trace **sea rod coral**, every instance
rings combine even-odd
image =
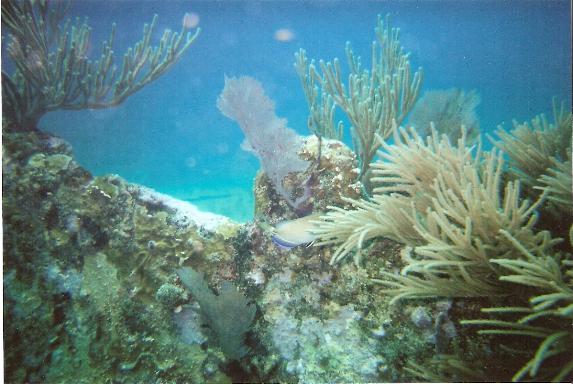
[[[34,129],[44,113],[60,109],[76,110],[90,108],[107,108],[119,105],[130,96],[166,72],[187,50],[199,34],[199,28],[193,33],[182,30],[179,34],[166,29],[157,47],[152,45],[151,39],[157,20],[155,15],[150,25],[144,25],[143,37],[134,47],[127,50],[120,68],[114,63],[113,46],[116,28],[113,24],[109,40],[103,41],[101,56],[93,62],[88,56],[91,29],[87,23],[78,21],[71,25],[69,21],[63,22],[71,3],[67,1],[39,1],[29,0],[19,1],[2,1],[2,25],[9,31],[8,56],[16,68],[12,74],[2,71],[3,126],[16,130]]]
[[[412,74],[408,53],[404,52],[399,39],[400,33],[398,28],[390,27],[388,16],[385,21],[379,16],[375,31],[378,42],[372,42],[372,66],[369,70],[362,67],[360,57],[355,55],[349,43],[346,47],[346,54],[350,71],[347,84],[345,84],[339,60],[335,59],[331,62],[319,61],[319,70],[312,60],[309,64],[302,49],[298,54],[296,67],[311,109],[311,126],[325,130],[335,137],[340,136],[340,123],[337,130],[333,128],[330,98],[347,116],[352,125],[351,131],[354,144],[354,149],[358,156],[360,164],[360,179],[366,186],[368,179],[368,172],[380,146],[376,134],[386,138],[392,134],[392,121],[400,125],[417,101],[423,78],[423,73],[421,69]],[[317,87],[320,88],[322,104],[319,104]],[[321,123],[316,122],[320,115],[324,116]],[[303,70],[308,63],[308,71]]]

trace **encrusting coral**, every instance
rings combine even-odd
[[[196,344],[174,343],[178,332],[171,320],[173,312],[185,297],[165,299],[163,286],[176,284],[175,270],[181,261],[190,259],[217,280],[226,272],[232,246],[222,234],[202,227],[200,222],[181,222],[168,206],[142,197],[140,187],[127,183],[117,176],[93,177],[73,160],[70,147],[62,140],[37,131],[3,133],[3,148],[4,318],[5,354],[5,374],[8,382],[44,382],[75,383],[85,381],[97,382],[114,378],[128,382],[149,382],[158,379],[198,382],[213,380],[224,382],[226,377],[216,366],[220,352],[203,350]],[[206,260],[212,251],[220,252],[220,260]],[[214,365],[207,371],[206,364]]]

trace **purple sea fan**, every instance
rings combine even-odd
[[[295,209],[308,199],[308,191],[305,187],[305,194],[297,199],[293,198],[294,193],[283,185],[283,180],[290,172],[303,172],[308,168],[309,162],[299,158],[297,152],[302,143],[302,138],[293,130],[287,127],[287,120],[276,116],[274,102],[266,95],[260,82],[248,76],[243,76],[239,78],[226,78],[224,88],[217,100],[217,106],[222,113],[239,124],[246,137],[241,147],[245,150],[252,152],[258,157],[265,172],[273,184],[277,192]]]

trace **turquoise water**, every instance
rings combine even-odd
[[[394,2],[372,1],[265,1],[129,1],[82,1],[73,3],[70,16],[87,16],[93,29],[91,55],[98,56],[100,40],[107,38],[112,22],[117,24],[115,49],[117,56],[141,37],[143,22],[150,22],[155,13],[159,17],[154,36],[158,41],[164,28],[180,29],[185,13],[197,14],[201,34],[190,49],[170,71],[131,97],[119,107],[107,110],[51,113],[41,120],[40,129],[59,135],[71,143],[78,162],[96,175],[115,173],[126,179],[191,202],[202,209],[226,215],[238,221],[248,221],[253,215],[252,184],[259,166],[257,158],[239,148],[244,136],[237,124],[223,116],[216,107],[216,98],[223,88],[225,76],[249,75],[261,81],[266,92],[276,103],[277,115],[288,119],[289,126],[304,135],[309,134],[306,124],[308,109],[294,66],[294,53],[304,47],[309,58],[331,60],[336,57],[343,59],[345,42],[350,41],[355,52],[361,55],[365,64],[369,63],[377,15],[390,13],[392,25],[401,28],[401,42],[410,54],[413,68],[423,67],[425,76],[423,91],[455,87],[477,91],[482,97],[477,112],[483,133],[491,133],[499,123],[509,128],[513,117],[522,122],[543,111],[550,112],[552,96],[566,100],[570,106],[571,84],[570,80],[571,61],[570,3],[566,1],[412,1]],[[275,35],[281,28],[290,31],[291,35],[279,40]],[[350,144],[350,135],[347,130],[344,140]]]

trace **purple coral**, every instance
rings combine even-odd
[[[241,147],[245,150],[252,152],[258,157],[265,172],[280,195],[295,209],[307,200],[309,192],[306,187],[304,196],[294,199],[294,191],[284,186],[283,180],[289,173],[298,172],[304,172],[308,167],[308,162],[299,158],[297,152],[302,143],[302,138],[293,130],[287,127],[287,120],[276,116],[274,102],[266,95],[262,86],[258,81],[251,77],[243,76],[239,78],[226,78],[224,88],[217,100],[217,106],[222,113],[239,124],[246,137],[245,141]]]

